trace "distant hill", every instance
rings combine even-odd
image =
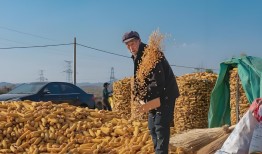
[[[14,87],[17,85],[15,84],[4,82],[0,82],[0,94],[4,94],[8,92]]]
[[[95,86],[93,87],[102,86],[103,86],[103,83],[91,83],[85,82],[83,83],[77,83],[77,86],[81,87],[88,86],[93,86],[91,87]],[[21,83],[12,83],[4,82],[0,82],[0,88],[3,87],[4,87],[7,86],[5,87],[14,86],[19,84]]]
[[[101,99],[102,99],[102,94],[103,90],[104,86],[103,88],[103,83],[99,82],[100,83],[78,83],[77,85],[82,89],[88,93],[91,93],[95,95],[95,96],[98,100]],[[112,85],[109,85],[108,90],[111,91],[112,89]]]
[[[95,95],[95,97],[100,98],[102,98],[103,84],[104,83],[90,83],[86,82],[84,83],[77,83],[78,88],[79,87],[88,93],[91,93]],[[12,88],[18,85],[20,83],[12,83],[4,82],[0,82],[0,92],[1,90],[1,89],[6,88],[4,87]]]
[[[97,98],[102,98],[102,95],[103,87],[99,86],[78,86],[86,92],[88,93],[95,94],[93,95]]]
[[[87,82],[83,82],[81,83],[77,83],[77,86],[82,87],[88,86],[93,87],[103,87],[103,82],[91,83]],[[0,82],[0,88],[6,86],[12,86],[20,84],[21,83],[12,83],[4,82]]]
[[[102,98],[103,84],[102,82],[94,83],[85,82],[83,83],[77,83],[78,88],[79,87],[88,93],[90,93],[94,94],[96,98]],[[18,85],[20,83],[12,83],[4,82],[0,82],[0,89],[4,88],[5,87],[10,87],[12,88]]]
[[[10,87],[15,85],[17,84],[5,82],[0,82],[0,88],[5,87]]]
[[[81,87],[88,86],[92,86],[96,87],[99,86],[103,86],[103,83],[102,82],[94,83],[85,82],[81,83],[77,83],[77,86]]]

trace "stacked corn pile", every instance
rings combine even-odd
[[[142,113],[138,112],[138,108],[141,106],[139,102],[135,99],[134,90],[134,77],[132,77],[131,80],[131,119],[134,120],[140,120],[144,121],[147,120],[148,114],[146,113]]]
[[[124,117],[129,118],[131,117],[130,113],[131,113],[130,105],[131,99],[131,78],[125,78],[121,80],[119,80],[114,82],[113,87],[113,107],[114,105],[113,111],[116,111],[122,114],[123,116]]]
[[[174,117],[175,121],[175,128],[176,132],[180,132],[186,130],[196,128],[207,128],[208,124],[208,113],[210,101],[210,95],[213,88],[215,84],[217,77],[217,75],[211,73],[207,73],[203,72],[205,73],[200,73],[188,74],[177,78],[179,88],[180,92],[180,95],[176,102],[175,109]]]
[[[238,76],[237,68],[233,68],[233,69],[229,71],[230,77],[230,99],[231,117],[231,124],[233,125],[237,123],[237,110],[236,112],[237,106],[237,98],[238,100],[238,105],[239,103],[238,111],[238,115],[239,119],[238,120],[242,117],[243,117],[244,114],[248,109],[250,105],[248,101],[243,88],[240,80]],[[238,94],[237,92],[238,90]]]
[[[94,110],[72,106],[67,104],[53,104],[50,102],[43,102],[39,103],[35,102],[26,101],[22,102],[0,102],[0,153],[71,153],[79,154],[80,153],[109,153],[114,154],[127,152],[132,153],[139,153],[144,154],[149,153],[153,153],[153,145],[147,127],[147,122],[129,121],[120,117],[122,116],[117,112],[103,111]]]

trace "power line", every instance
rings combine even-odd
[[[107,51],[99,49],[93,47],[85,46],[87,45],[78,44],[77,42],[77,45],[91,49],[95,50],[106,53],[114,55],[123,57],[128,58],[132,58],[124,55],[114,53]]]
[[[24,32],[9,28],[1,26],[0,27],[2,29],[3,29],[15,32],[22,34],[31,36],[40,38],[48,40],[50,40],[55,41],[53,40],[48,38],[33,34]],[[70,45],[75,43],[69,43],[67,44],[61,44],[51,45],[35,46],[19,47],[14,47],[0,48],[1,49],[12,49],[31,48],[46,47],[55,46]],[[132,58],[124,55],[118,54],[111,52],[103,50],[88,46],[77,43],[75,44],[86,48],[87,48],[95,50],[106,53],[118,56],[128,58]],[[171,65],[170,66],[186,68],[197,69],[209,69],[207,68],[202,68],[187,66]],[[217,69],[210,69],[213,70],[219,70]]]
[[[34,34],[24,32],[9,28],[1,26],[0,27],[2,29],[3,29],[15,32],[22,34],[31,36],[44,39],[54,41],[56,40],[51,39],[41,36]]]
[[[68,43],[66,44],[60,44],[46,45],[42,45],[30,46],[26,46],[14,47],[10,47],[0,48],[1,50],[12,49],[17,49],[32,48],[36,48],[47,47],[62,46],[68,45],[72,45],[74,43]]]
[[[7,39],[0,37],[0,39],[10,42],[13,42],[21,44],[29,44],[27,43],[21,42],[8,39]]]
[[[197,69],[204,69],[204,70],[208,69],[215,70],[219,70],[217,69],[208,68],[194,67],[189,66],[175,65],[171,65],[169,66],[180,67],[184,68]]]
[[[92,47],[86,46],[87,45],[78,44],[77,42],[77,45],[85,47],[91,49],[99,51],[110,54],[119,56],[127,58],[132,58],[130,57],[118,54],[103,50]],[[188,66],[176,65],[169,65],[172,66],[176,67],[189,68],[198,69],[202,69],[207,70],[205,69],[209,69],[211,68],[206,68],[192,67]],[[219,70],[217,69],[210,69],[213,70]]]
[[[6,41],[18,43],[23,44],[29,45],[31,44],[27,43],[16,41],[8,39],[7,39],[0,37],[1,40],[5,40]],[[65,55],[64,52],[66,50],[61,50],[54,48],[52,49],[55,50],[59,52],[60,53],[56,53],[60,55],[61,55],[62,52],[64,56]],[[2,42],[1,44],[3,44]],[[5,45],[7,45],[6,43]],[[66,56],[68,56],[67,54]],[[14,47],[14,49],[15,49],[15,48]],[[68,51],[68,50],[67,49],[67,51]]]
[[[61,44],[45,45],[29,46],[14,47],[10,47],[0,48],[0,50],[3,49],[1,50],[10,49],[17,49],[32,48],[50,47],[59,46],[71,45],[75,43],[67,43],[65,44]],[[111,52],[103,50],[88,46],[77,43],[75,44],[86,48],[87,48],[99,51],[104,53],[111,54],[117,56],[128,58],[132,58],[131,57],[119,54],[118,54]],[[176,67],[186,68],[195,69],[205,69],[203,70],[209,69],[213,70],[217,70],[219,69],[206,68],[194,67],[190,66],[176,65],[171,65],[169,66]]]

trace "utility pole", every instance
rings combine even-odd
[[[67,64],[67,68],[64,72],[66,73],[66,80],[68,83],[72,83],[72,72],[71,65],[72,61],[66,61],[65,59],[65,61]]]
[[[76,36],[74,39],[74,85],[76,85]]]

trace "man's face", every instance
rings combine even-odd
[[[140,43],[140,39],[132,39],[134,40],[130,40],[130,41],[126,43],[126,46],[133,56],[136,56],[139,48]]]

